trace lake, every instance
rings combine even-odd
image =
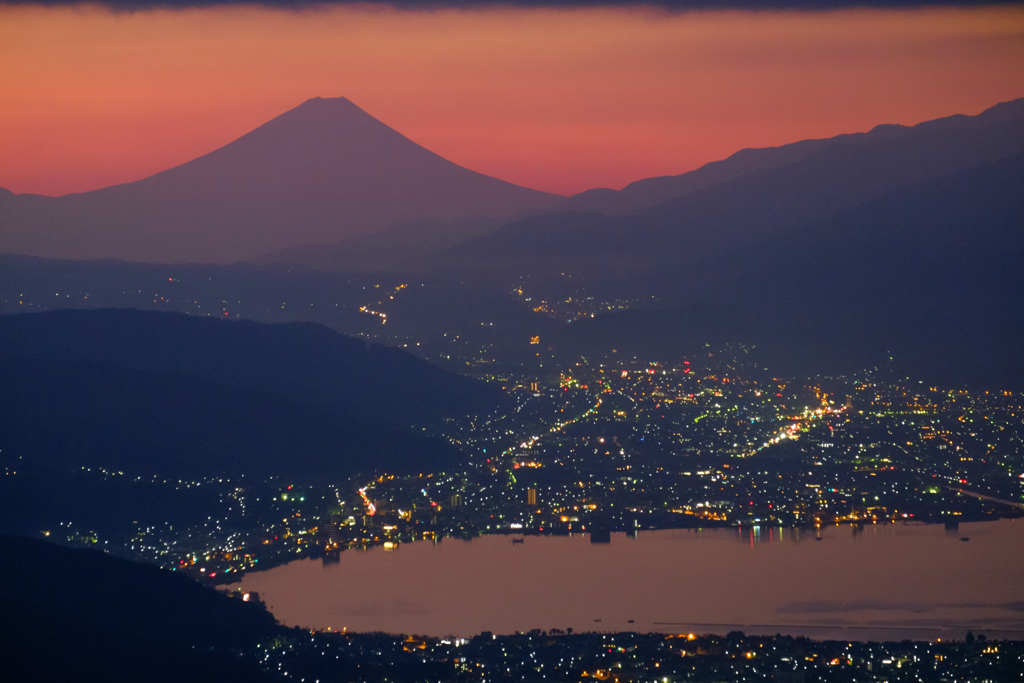
[[[1024,519],[962,524],[955,532],[936,525],[869,525],[859,532],[848,526],[823,528],[817,541],[814,531],[776,528],[646,531],[634,538],[614,533],[609,544],[591,544],[589,535],[525,537],[523,544],[501,535],[404,544],[391,551],[381,547],[343,552],[337,564],[304,559],[243,577],[242,589],[258,591],[277,619],[291,626],[467,637],[486,630],[501,634],[538,629],[724,633],[731,630],[853,640],[962,638],[969,629],[992,638],[1024,639]]]

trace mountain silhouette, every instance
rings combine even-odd
[[[0,380],[6,390],[0,395],[0,452],[16,453],[32,466],[62,473],[93,466],[137,475],[192,479],[220,475],[258,477],[283,476],[313,481],[343,481],[354,474],[381,471],[409,473],[444,470],[459,466],[459,454],[451,444],[410,429],[304,405],[252,387],[213,382],[181,373],[156,373],[99,362],[0,358]]]
[[[274,679],[234,653],[281,634],[283,630],[263,606],[224,595],[181,574],[113,557],[97,550],[71,549],[34,539],[6,535],[0,537],[0,675],[7,681],[55,682],[72,680],[85,682],[142,681],[165,683],[180,680],[182,671],[190,671],[189,678],[201,682],[270,682]]]
[[[357,472],[443,470],[458,465],[460,453],[446,440],[427,436],[448,417],[491,411],[505,400],[500,391],[481,382],[445,372],[400,350],[367,344],[313,323],[267,324],[128,309],[95,309],[0,316],[0,383],[6,388],[0,400],[0,451],[22,455],[37,466],[65,470],[96,466],[136,473],[191,477],[241,474],[260,477],[282,475],[341,480]]]
[[[221,148],[189,162],[135,182],[57,198],[0,192],[0,251],[56,258],[114,258],[137,261],[231,263],[307,244],[336,243],[396,224],[429,219],[441,221],[477,218],[509,218],[525,210],[556,203],[558,196],[524,188],[461,167],[427,150],[377,120],[345,98],[313,98]]]
[[[803,160],[830,146],[857,146],[898,140],[928,131],[950,130],[955,131],[978,131],[1007,124],[1019,123],[1024,114],[1024,98],[995,105],[976,116],[955,115],[908,126],[889,124],[878,125],[866,133],[844,134],[831,138],[805,140],[777,147],[744,149],[722,160],[711,162],[698,169],[681,175],[655,177],[638,180],[617,191],[609,189],[592,189],[565,199],[556,206],[557,212],[599,212],[608,215],[625,215],[637,213],[666,201],[718,185],[755,171],[780,168]]]
[[[42,360],[81,360],[107,363],[128,369],[192,376],[211,382],[246,387],[323,411],[401,426],[436,426],[445,418],[490,412],[505,400],[501,391],[483,382],[447,372],[396,348],[365,344],[362,340],[346,337],[316,323],[263,324],[247,320],[230,321],[178,313],[124,309],[97,309],[89,310],[65,310],[0,316],[0,357]]]
[[[666,302],[657,309],[615,313],[569,326],[554,344],[569,355],[613,348],[628,354],[674,357],[704,349],[705,343],[740,341],[756,347],[759,359],[771,368],[796,374],[841,373],[876,367],[936,385],[1019,390],[1024,386],[1024,362],[1019,351],[1024,342],[1024,281],[1019,277],[1024,248],[1024,153],[1014,157],[902,188],[796,230],[711,257],[687,269],[662,272],[642,285]]]
[[[654,184],[671,184],[681,194],[629,215],[613,215],[635,200],[643,185],[607,212],[595,209],[530,216],[507,225],[490,234],[458,244],[449,251],[453,263],[503,267],[546,264],[553,270],[618,267],[636,272],[654,268],[672,268],[695,263],[719,253],[771,238],[819,221],[903,187],[1005,159],[1024,152],[1024,99],[998,105],[975,117],[955,116],[909,127],[881,126],[866,134],[799,143],[786,147],[738,155],[715,166]],[[646,200],[659,199],[665,192],[645,194]]]

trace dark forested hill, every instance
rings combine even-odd
[[[484,383],[445,372],[397,349],[368,345],[312,323],[268,325],[247,321],[233,322],[174,313],[103,309],[0,316],[0,450],[28,458],[34,464],[65,468],[97,466],[137,473],[193,478],[215,474],[336,478],[374,470],[411,471],[444,470],[457,464],[459,455],[446,440],[425,436],[422,426],[433,432],[444,418],[489,412],[502,403],[502,394]]]
[[[0,359],[0,451],[18,455],[29,462],[65,470],[88,466],[138,474],[190,479],[225,474],[254,477],[283,476],[300,479],[343,480],[352,474],[377,470],[412,472],[428,469],[447,469],[459,463],[458,452],[446,441],[425,437],[411,430],[314,408],[249,387],[216,383],[186,374],[158,373],[85,360]]]
[[[0,679],[7,681],[178,681],[185,671],[191,681],[272,681],[252,663],[246,663],[231,653],[234,648],[251,648],[279,632],[273,617],[260,605],[223,595],[185,576],[108,556],[98,551],[70,549],[40,541],[13,536],[0,536]]]
[[[302,404],[325,410],[400,425],[434,423],[443,418],[490,411],[503,400],[499,391],[483,383],[446,372],[401,350],[362,342],[313,323],[263,324],[245,320],[231,321],[173,313],[119,309],[65,310],[32,314],[0,316],[0,356],[42,359],[77,359],[101,361],[132,369],[190,375],[214,382],[250,387]]]

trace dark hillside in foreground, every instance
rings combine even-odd
[[[174,313],[116,309],[70,310],[0,316],[0,356],[46,360],[88,360],[108,363],[130,369],[194,376],[212,382],[246,387],[325,411],[396,425],[436,424],[443,418],[490,412],[504,400],[500,391],[481,382],[446,372],[398,349],[366,344],[314,323],[263,324],[245,320],[231,321]]]
[[[226,516],[224,512],[233,500],[225,496],[241,483],[248,490],[261,488],[243,479],[213,486],[211,479],[201,486],[180,486],[177,479],[166,480],[131,476],[110,476],[96,468],[64,470],[35,465],[17,457],[0,457],[0,467],[6,472],[17,473],[0,476],[0,534],[13,534],[38,538],[41,530],[64,531],[63,538],[100,538],[118,544],[112,551],[122,557],[124,540],[137,538],[139,528],[170,527],[180,529],[203,527],[213,516]],[[245,522],[256,521],[254,517],[232,522],[235,528],[248,529]],[[6,456],[14,451],[4,449],[0,456]]]
[[[258,681],[273,680],[229,652],[236,648],[251,648],[279,632],[273,617],[260,605],[217,593],[185,576],[111,557],[98,551],[70,549],[28,538],[1,536],[0,547],[0,678],[9,681],[180,681],[183,675],[198,681]]]

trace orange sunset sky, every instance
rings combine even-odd
[[[799,12],[697,12],[673,14],[647,9],[485,9],[420,12],[346,6],[295,12],[249,7],[115,13],[99,8],[0,7],[0,186],[14,191],[58,195],[139,179],[215,149],[313,96],[344,96],[411,139],[461,165],[526,186],[569,195],[592,187],[619,187],[643,177],[682,173],[739,150],[866,130],[879,123],[909,124],[956,113],[975,114],[1001,101],[1024,97],[1024,6],[994,8]]]

